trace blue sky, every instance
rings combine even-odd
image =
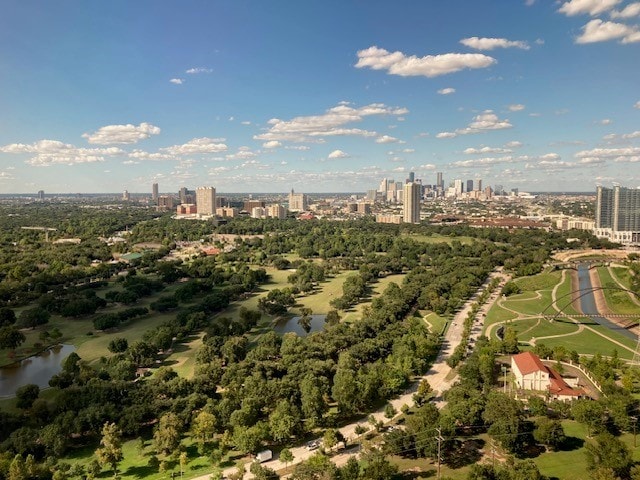
[[[0,26],[0,193],[36,192],[150,192],[152,182],[159,182],[161,192],[175,192],[182,186],[214,185],[220,192],[273,192],[295,190],[310,192],[364,191],[376,187],[383,177],[404,180],[412,170],[427,184],[435,183],[436,171],[443,171],[446,183],[455,179],[482,179],[484,184],[534,191],[590,191],[598,183],[640,186],[640,2],[625,0],[528,0],[366,1],[234,0],[220,1],[116,0],[111,2],[4,0]]]

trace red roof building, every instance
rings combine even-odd
[[[552,398],[562,400],[569,400],[578,398],[584,396],[585,392],[581,389],[572,388],[562,377],[559,373],[552,368],[544,365],[538,356],[530,352],[525,352],[511,356],[511,366],[517,388],[525,390],[540,391],[548,392]]]

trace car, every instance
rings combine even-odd
[[[308,451],[312,451],[318,449],[320,445],[320,440],[314,440],[307,443],[306,447]]]

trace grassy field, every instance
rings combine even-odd
[[[606,290],[603,290],[607,305],[611,312],[617,314],[636,314],[640,315],[640,306],[633,301],[629,293],[618,289],[622,287],[616,282],[612,277],[607,267],[597,267],[597,273],[600,279],[601,285]]]
[[[550,290],[556,285],[557,285],[561,278],[561,272],[557,271],[553,271],[549,272],[543,272],[537,275],[517,278],[514,281],[520,288],[523,292],[527,291]]]
[[[571,315],[571,314],[578,315],[579,311],[575,308],[573,306],[571,302],[571,297],[570,293],[576,289],[578,286],[573,284],[572,278],[568,270],[565,279],[558,288],[556,294],[556,302],[554,311],[560,310],[565,313]]]
[[[464,236],[447,236],[436,234],[428,235],[408,234],[403,235],[409,237],[412,239],[420,242],[429,243],[446,243],[450,244],[454,241],[457,241],[465,245],[471,244],[476,240],[472,237]]]
[[[629,289],[631,285],[631,276],[629,268],[621,266],[612,266],[611,269],[615,277],[625,288]]]
[[[180,478],[180,466],[178,460],[159,456],[158,460],[165,461],[166,471],[159,473],[159,468],[150,466],[149,462],[153,454],[153,448],[150,440],[144,440],[144,448],[140,448],[139,440],[130,440],[124,442],[122,446],[123,454],[123,459],[119,466],[119,477],[123,479],[137,480],[143,478],[147,480],[164,480],[173,478],[172,472],[175,476],[176,480]],[[187,479],[207,474],[213,470],[213,465],[209,457],[199,455],[196,446],[186,437],[181,443],[188,456],[188,460],[183,470],[182,478]],[[71,465],[80,464],[86,467],[94,458],[95,447],[78,449],[63,460]],[[228,468],[248,462],[249,458],[232,451],[221,461],[220,468]],[[96,478],[113,479],[112,471],[105,469]]]
[[[445,317],[440,316],[434,312],[424,312],[422,314],[425,320],[429,326],[430,332],[440,334],[444,332],[444,328],[448,321]]]
[[[539,323],[535,322],[533,328],[529,329],[521,335],[519,333],[518,338],[522,341],[528,341],[533,338],[540,339],[541,337],[545,337],[553,335],[564,335],[578,332],[579,326],[564,320],[551,322],[545,319],[538,319]],[[519,330],[519,322],[513,325],[519,331],[523,331],[526,329]],[[545,343],[546,343],[546,340],[540,340]]]

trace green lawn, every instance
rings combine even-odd
[[[549,272],[543,272],[536,275],[524,277],[519,277],[513,281],[519,286],[522,291],[527,291],[550,290],[557,284],[558,284],[561,278],[561,272],[557,271],[553,271]]]
[[[139,450],[138,440],[128,440],[122,444],[123,458],[119,465],[119,477],[123,479],[137,480],[143,478],[147,480],[164,480],[172,478],[171,473],[174,472],[176,480],[180,478],[180,466],[177,459],[169,459],[162,456],[157,457],[161,461],[165,460],[167,469],[164,473],[159,472],[157,467],[149,467],[149,461],[153,454],[153,448],[149,439],[145,441],[143,450]],[[189,438],[185,438],[182,443],[188,455],[188,461],[183,471],[183,478],[187,479],[207,474],[213,470],[213,464],[208,457],[199,455],[195,446],[191,442]],[[88,447],[77,450],[62,460],[73,465],[78,464],[86,466],[94,459],[94,447]],[[248,457],[243,457],[232,451],[222,462],[222,468],[232,467],[236,464],[243,464],[248,461]],[[105,468],[97,478],[109,479],[113,477],[111,471]]]
[[[439,315],[434,312],[423,312],[424,317],[423,317],[429,326],[430,332],[440,334],[444,332],[444,329],[448,321],[447,318],[443,317]]]
[[[540,323],[532,329],[527,331],[523,336],[519,335],[519,339],[526,342],[532,338],[540,339],[538,338],[554,335],[565,335],[571,333],[575,333],[579,330],[579,325],[564,320],[564,319],[552,322],[545,319],[540,319]],[[546,345],[547,341],[542,340]]]
[[[606,290],[603,290],[607,305],[611,312],[617,314],[636,314],[640,316],[640,306],[633,301],[629,293],[618,289],[621,288],[611,276],[607,268],[608,267],[597,267],[597,272],[600,279],[601,285]]]
[[[556,301],[555,306],[564,313],[578,315],[579,311],[571,305],[571,297],[570,293],[577,289],[577,285],[573,285],[572,277],[568,270],[564,281],[558,288],[556,294]]]
[[[446,243],[450,244],[454,241],[458,241],[462,244],[467,245],[471,244],[476,240],[472,237],[464,236],[445,236],[437,234],[428,235],[412,234],[404,234],[404,235],[416,241],[428,243]]]
[[[621,266],[612,266],[611,269],[613,272],[613,274],[620,283],[626,288],[630,288],[631,284],[631,276],[629,268]]]
[[[554,339],[552,338],[542,341],[547,347],[563,346],[568,350],[575,350],[580,354],[594,355],[598,353],[605,355],[611,355],[614,349],[618,351],[620,358],[630,359],[633,357],[634,343],[630,340],[615,333],[605,327],[601,327],[597,325],[591,325],[600,331],[604,334],[614,338],[632,349],[632,351],[623,348],[611,342],[599,335],[589,330],[585,330],[575,335],[567,336]]]

